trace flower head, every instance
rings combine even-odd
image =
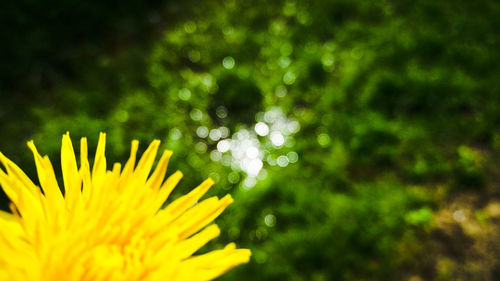
[[[89,166],[86,137],[81,139],[79,168],[68,132],[63,136],[61,152],[62,177],[64,185],[64,196],[59,187],[49,157],[40,155],[32,141],[27,143],[33,153],[41,188],[35,185],[19,167],[0,153],[0,160],[5,170],[0,169],[0,184],[11,201],[12,214],[0,210],[0,280],[180,280],[211,280],[237,265],[248,262],[251,251],[244,249],[236,249],[232,243],[221,249],[201,255],[192,255],[209,241],[219,235],[219,228],[214,224],[207,227],[233,200],[228,194],[222,198],[212,197],[198,202],[214,182],[209,178],[192,191],[163,208],[163,204],[183,174],[177,171],[164,181],[168,160],[172,153],[169,149],[164,151],[154,171],[150,174],[160,143],[157,139],[151,143],[135,166],[138,141],[133,141],[130,156],[123,168],[116,162],[111,170],[107,170],[105,154],[105,134],[101,133],[98,144],[93,167]]]

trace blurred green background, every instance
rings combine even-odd
[[[179,196],[209,176],[217,182],[212,194],[232,194],[236,201],[217,221],[224,232],[208,248],[219,247],[230,240],[253,251],[251,263],[231,271],[219,280],[411,280],[500,280],[500,171],[497,159],[500,153],[500,1],[421,0],[413,1],[312,0],[141,1],[18,0],[0,2],[0,125],[1,133],[0,150],[22,167],[33,178],[37,174],[25,141],[34,139],[41,152],[49,155],[57,169],[62,133],[69,131],[74,142],[87,135],[94,150],[100,130],[107,133],[107,156],[110,162],[126,160],[131,139],[139,139],[143,150],[152,139],[161,139],[163,147],[175,150],[169,174],[180,168],[186,175],[174,195]],[[2,195],[2,207],[6,209],[7,199]]]

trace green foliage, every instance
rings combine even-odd
[[[108,133],[107,155],[111,160],[122,161],[127,158],[130,140],[140,139],[142,146],[158,137],[164,146],[175,151],[169,171],[182,170],[186,176],[174,198],[209,176],[216,180],[215,194],[231,193],[237,202],[218,220],[225,232],[213,248],[234,239],[242,246],[251,248],[254,254],[250,264],[235,270],[220,280],[402,280],[419,267],[433,219],[434,191],[438,185],[447,186],[446,190],[477,189],[492,183],[491,156],[500,151],[500,89],[498,85],[500,5],[492,0],[480,4],[466,1],[368,1],[320,0],[232,1],[204,1],[194,6],[187,3],[140,4],[130,1],[121,12],[99,3],[78,12],[83,15],[90,13],[93,25],[109,27],[111,31],[94,33],[77,22],[68,21],[83,30],[85,46],[70,43],[66,33],[53,24],[40,25],[41,34],[52,34],[50,41],[12,36],[0,51],[4,55],[9,54],[9,44],[26,46],[12,57],[49,65],[53,71],[50,87],[44,87],[43,79],[28,83],[23,88],[5,87],[0,113],[3,127],[1,150],[35,175],[30,157],[21,141],[31,137],[52,159],[57,169],[61,134],[69,130],[74,141],[86,135],[95,149],[99,130]],[[219,138],[236,140],[242,131],[257,141],[263,168],[254,178],[228,153],[217,149]],[[269,136],[250,135],[257,121],[271,126],[276,119],[294,126],[283,137],[283,145],[276,145]],[[118,26],[127,21],[148,43],[132,43],[105,51],[108,42],[121,37]],[[152,8],[154,15],[164,18],[167,26],[159,32],[148,29],[147,16]],[[87,55],[72,57],[58,56],[46,62],[42,50],[69,52],[74,49]],[[15,68],[5,82],[20,83],[19,74],[27,73]],[[25,28],[36,33],[37,19],[31,19]],[[60,60],[69,66],[71,77],[66,76],[66,67],[57,67]],[[442,264],[437,275],[446,276],[446,266]],[[28,62],[21,61],[19,67],[26,70]],[[149,30],[147,36],[136,30]]]
[[[271,184],[257,187],[239,201],[239,206],[234,208],[222,221],[229,227],[251,230],[232,235],[231,230],[228,234],[229,238],[238,238],[254,251],[254,257],[249,265],[235,270],[221,280],[254,280],[256,271],[263,280],[311,280],[311,275],[318,280],[357,280],[371,275],[386,280],[398,279],[397,268],[402,265],[397,262],[398,255],[406,255],[398,250],[403,236],[414,233],[411,226],[429,223],[430,210],[413,209],[426,201],[421,196],[389,182],[382,182],[378,184],[362,184],[355,186],[347,193],[326,193],[321,182],[314,179],[303,182],[289,183],[286,189],[280,187],[280,183],[273,180]],[[285,182],[285,178],[279,176],[280,182]],[[411,218],[407,221],[405,214]]]

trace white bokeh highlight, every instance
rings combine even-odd
[[[226,127],[222,127],[210,129],[204,126],[199,126],[196,132],[198,136],[216,142],[216,149],[210,152],[210,158],[214,161],[219,162],[235,171],[243,171],[246,175],[241,183],[241,187],[246,190],[250,189],[257,184],[259,180],[264,180],[267,176],[267,172],[265,166],[285,167],[290,164],[298,161],[298,154],[293,151],[283,151],[292,144],[294,140],[293,135],[297,133],[300,129],[300,125],[298,121],[287,117],[280,107],[274,107],[265,112],[261,112],[256,115],[257,122],[249,128],[245,126],[241,127],[231,135],[230,130]]]

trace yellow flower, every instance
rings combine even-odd
[[[62,139],[61,158],[62,176],[64,184],[64,196],[60,191],[53,168],[47,156],[41,157],[32,141],[27,143],[34,155],[41,190],[15,164],[0,153],[0,160],[5,170],[0,169],[0,184],[11,201],[12,214],[0,211],[0,280],[166,280],[170,281],[205,280],[214,279],[233,267],[249,261],[250,251],[246,249],[236,249],[232,243],[220,250],[193,256],[196,251],[221,232],[215,224],[206,227],[234,200],[228,195],[220,199],[213,197],[197,202],[213,184],[213,180],[208,179],[188,194],[161,208],[170,193],[182,177],[182,172],[176,172],[164,181],[168,161],[172,151],[165,150],[153,172],[149,177],[160,143],[157,139],[151,143],[135,167],[138,141],[133,141],[129,160],[122,169],[120,163],[115,163],[111,171],[106,171],[105,144],[105,134],[101,133],[92,170],[87,157],[87,139],[82,137],[80,152],[80,169],[77,162],[68,132]]]

